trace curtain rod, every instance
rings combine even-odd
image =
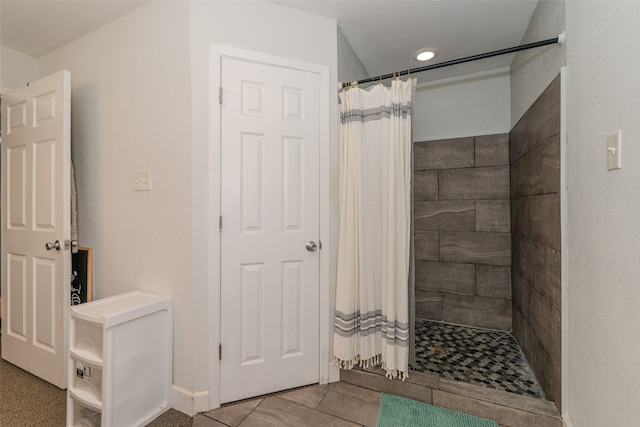
[[[516,52],[553,44],[565,44],[566,36],[564,31],[557,36],[553,38],[541,41],[526,44],[485,53],[452,60],[407,70],[394,73],[391,73],[352,82],[353,83],[341,83],[340,88],[348,87],[351,84],[359,84],[373,82],[404,75],[417,73],[473,61],[492,57]]]

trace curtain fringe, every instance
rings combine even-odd
[[[383,362],[382,365],[382,369],[384,369],[386,373],[385,376],[389,379],[399,379],[403,381],[405,381],[408,377],[408,373],[404,371],[401,371],[397,369],[388,369],[385,362]]]
[[[341,369],[350,370],[357,366],[364,369],[371,369],[381,364],[383,370],[385,370],[385,376],[389,379],[398,379],[405,381],[408,377],[408,372],[397,370],[399,369],[387,369],[386,362],[382,361],[382,354],[377,355],[361,361],[359,354],[350,360],[344,360],[334,355],[334,364]]]

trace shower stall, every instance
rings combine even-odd
[[[416,287],[415,296],[416,318],[416,362],[414,368],[508,391],[546,398],[560,404],[560,89],[558,76],[510,133],[414,143],[414,200]],[[510,336],[468,329],[475,328],[512,332],[541,387],[531,383],[526,365],[517,360],[518,370],[506,362],[518,357],[518,350],[505,352],[504,348],[515,343]],[[495,367],[488,376],[478,374],[487,363]],[[482,338],[469,338],[466,346],[460,344],[468,334]],[[464,327],[441,327],[436,321]],[[483,353],[492,342],[499,345]],[[458,369],[446,366],[448,361]],[[461,372],[460,365],[469,367]]]
[[[373,377],[376,372],[341,372],[343,381],[397,393],[438,405],[469,410],[467,398],[478,399],[478,412],[488,404],[503,408],[507,401],[523,398],[514,413],[533,406],[542,408],[534,425],[558,425],[561,396],[561,297],[560,118],[560,79],[558,75],[509,133],[413,142],[413,197],[415,290],[410,302],[415,310],[415,357],[412,361],[408,383],[387,385]],[[531,413],[519,421],[499,422],[504,425],[518,425]],[[418,391],[418,384],[430,391]]]

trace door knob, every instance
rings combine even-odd
[[[317,250],[317,245],[316,243],[312,241],[308,241],[305,246],[308,251],[312,252]]]
[[[57,240],[53,243],[47,242],[45,245],[46,250],[51,251],[49,250],[55,249],[58,251],[60,251],[61,247],[59,240]]]

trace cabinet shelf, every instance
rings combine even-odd
[[[95,396],[88,391],[70,387],[68,390],[70,397],[78,401],[84,405],[96,410],[101,411],[103,406],[101,401],[97,400]]]
[[[104,366],[103,365],[103,361],[102,357],[89,350],[70,348],[69,353],[70,351],[70,356],[79,361],[92,365],[100,367]]]

